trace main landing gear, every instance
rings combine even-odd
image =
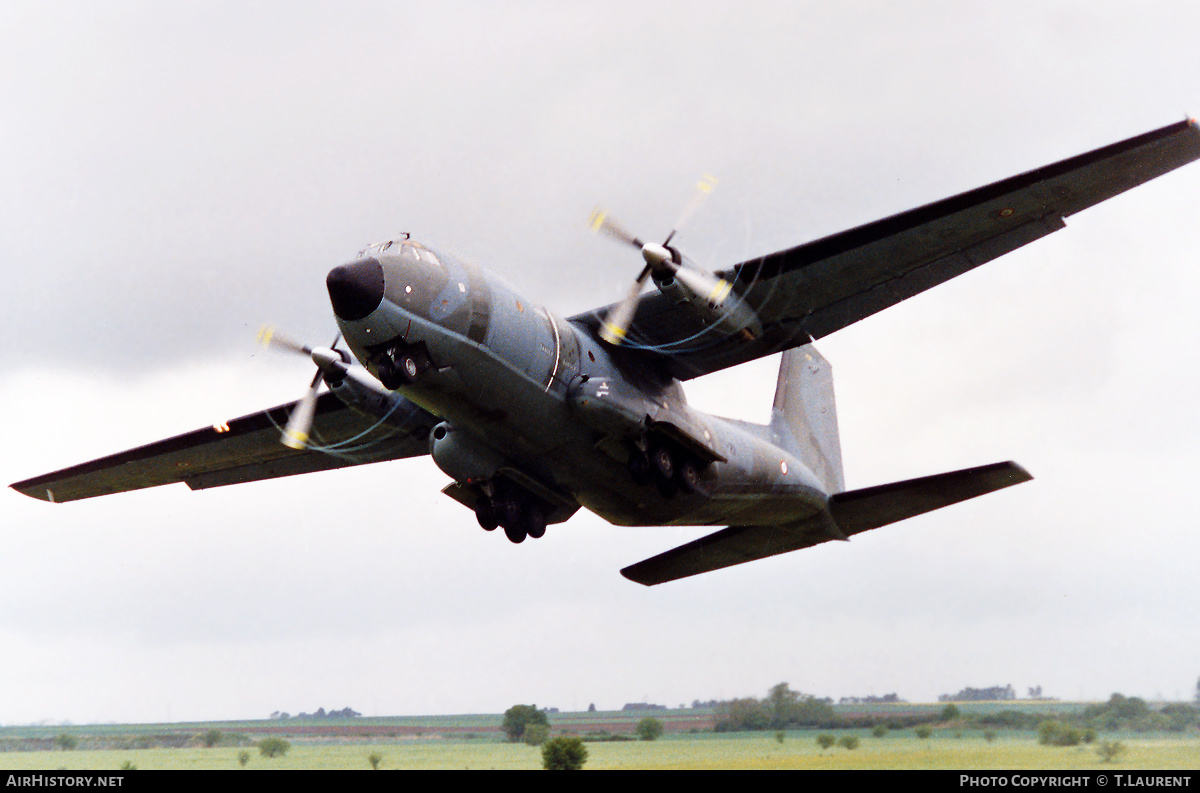
[[[692,455],[661,439],[656,439],[648,443],[645,451],[635,450],[628,463],[630,474],[636,484],[643,485],[653,484],[666,499],[681,492],[687,494],[701,494],[705,492],[701,477],[703,464]]]
[[[483,493],[476,502],[475,511],[478,522],[484,530],[491,531],[499,526],[503,527],[506,536],[512,543],[521,543],[527,536],[537,539],[543,537],[546,530],[547,510],[540,502],[524,493],[510,492],[497,492],[493,497]]]

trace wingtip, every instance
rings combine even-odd
[[[1003,465],[1010,467],[1013,484],[1034,480],[1034,477],[1024,467],[1017,463],[1011,460],[1005,462]]]
[[[632,582],[648,587],[664,582],[657,580],[651,580],[644,576],[639,577],[639,573],[638,569],[641,563],[636,563],[620,570],[621,575]]]
[[[52,490],[48,488],[40,489],[35,486],[31,486],[26,482],[18,482],[8,486],[15,491],[21,494],[31,498],[49,503],[58,503]]]

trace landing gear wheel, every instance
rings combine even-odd
[[[651,450],[650,457],[650,461],[653,467],[662,479],[669,480],[673,477],[675,466],[674,459],[669,449],[664,446],[657,446]]]
[[[520,525],[505,525],[504,531],[508,539],[515,544],[523,542],[527,535],[525,528]]]
[[[475,505],[475,512],[479,525],[486,531],[493,531],[499,524],[495,507],[491,500],[486,498],[480,498]]]
[[[415,383],[422,372],[429,368],[429,359],[423,347],[408,345],[402,342],[379,353],[377,359],[377,367],[380,381],[388,388],[392,390]]]
[[[420,372],[420,367],[417,358],[411,353],[403,353],[399,359],[399,366],[405,377],[409,383],[415,382]]]
[[[643,486],[650,484],[652,480],[651,466],[648,458],[645,453],[636,450],[629,460],[628,467],[631,477],[636,485]]]
[[[516,499],[506,498],[495,502],[495,510],[499,524],[505,528],[507,533],[510,527],[518,527],[522,526],[521,513],[521,505]],[[522,540],[525,533],[522,528]],[[520,542],[520,540],[513,540],[515,542]],[[512,534],[508,536],[512,539]]]
[[[694,461],[687,459],[679,466],[678,475],[678,479],[681,489],[688,493],[703,493],[704,489],[701,481],[699,468]]]
[[[546,517],[544,509],[539,504],[530,504],[526,514],[526,527],[528,536],[538,539],[545,535],[546,528]]]
[[[665,446],[660,445],[652,448],[649,456],[649,460],[656,486],[664,498],[670,498],[675,494],[677,487],[674,477],[676,469],[675,460],[670,450]]]
[[[395,365],[390,358],[385,356],[377,365],[377,369],[380,381],[384,386],[390,390],[395,390],[406,384],[406,380],[401,372]]]

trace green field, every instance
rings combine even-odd
[[[893,731],[878,739],[865,730],[827,730],[831,735],[857,735],[861,740],[854,751],[838,747],[822,751],[814,738],[823,730],[788,730],[781,744],[771,732],[725,734],[676,732],[654,741],[588,742],[588,769],[990,769],[1190,770],[1200,767],[1200,737],[1193,733],[1138,733],[1103,735],[1100,740],[1120,740],[1126,750],[1116,764],[1102,764],[1093,745],[1060,748],[1039,745],[1035,732],[999,730],[993,743],[985,740],[981,731],[945,729],[922,741],[910,730]],[[245,770],[304,769],[370,769],[368,754],[382,755],[381,770],[418,769],[540,769],[540,749],[499,741],[494,732],[467,737],[455,732],[441,733],[424,719],[418,737],[338,737],[288,734],[293,747],[283,758],[265,758],[252,746],[98,749],[0,752],[0,768],[7,770],[117,770],[127,761],[141,770],[168,769],[239,769],[238,754],[244,751],[251,754]],[[100,728],[67,728],[84,738],[95,730],[107,730],[109,739],[137,734],[129,725]],[[443,728],[460,729],[463,722],[483,717],[454,717],[442,722]],[[144,728],[147,735],[162,731],[162,725]],[[0,734],[13,735],[19,728],[5,728]],[[220,729],[236,731],[234,724],[221,724]]]

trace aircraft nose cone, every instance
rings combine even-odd
[[[360,320],[371,314],[380,304],[384,294],[384,277],[382,267],[377,259],[371,258],[337,267],[330,271],[327,277],[327,287],[335,314],[340,318],[346,320]]]

